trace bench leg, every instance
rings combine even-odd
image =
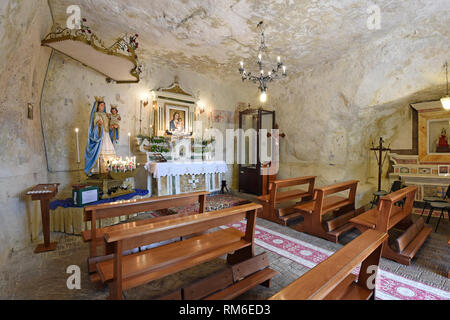
[[[121,300],[123,299],[123,295],[121,285],[119,289],[115,282],[113,282],[109,284],[109,288],[110,294],[108,298],[108,300]]]

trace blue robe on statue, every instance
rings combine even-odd
[[[97,100],[93,106],[90,118],[88,141],[85,152],[85,167],[84,171],[86,175],[90,176],[91,174],[90,172],[94,166],[98,159],[100,154],[103,136],[104,131],[102,126],[98,126],[94,124],[95,114],[97,111]]]
[[[112,142],[115,148],[117,147],[117,145],[119,138],[119,129],[117,128],[112,128],[114,129],[109,129],[109,134]]]

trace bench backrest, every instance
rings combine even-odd
[[[153,243],[193,234],[232,223],[238,222],[245,218],[247,219],[246,233],[244,239],[250,242],[253,242],[256,219],[256,212],[263,206],[253,203],[243,205],[212,212],[181,217],[147,224],[130,229],[106,232],[104,240],[108,243],[121,242],[120,248],[124,251],[147,245]]]
[[[272,204],[275,204],[277,198],[277,194],[281,188],[285,188],[294,186],[298,186],[308,184],[307,197],[308,193],[311,197],[314,195],[314,188],[315,180],[316,176],[307,176],[303,177],[278,180],[271,182],[269,186],[270,198],[269,202]],[[305,194],[299,190],[304,198]]]
[[[395,207],[394,204],[406,198],[406,200],[403,205],[401,209],[400,215],[398,218],[400,221],[400,216],[404,218],[411,214],[417,189],[417,186],[409,186],[392,193],[385,196],[381,197],[377,207],[378,213],[376,228],[378,230],[386,232],[389,228],[389,221],[392,216],[392,213]]]
[[[351,203],[355,204],[356,191],[359,180],[352,180],[344,182],[316,189],[314,197],[315,203],[315,207],[314,212],[323,212],[324,200],[327,196],[347,190],[349,190],[349,194],[347,200]]]
[[[353,270],[362,263],[357,284],[365,289],[372,290],[368,285],[368,279],[374,271],[368,268],[374,265],[378,265],[381,252],[381,246],[388,236],[386,233],[381,232],[374,230],[368,230],[312,269],[270,298],[272,300],[316,300],[328,298],[330,294],[342,283]],[[345,290],[347,288],[340,288]]]
[[[210,192],[197,192],[193,193],[173,195],[154,197],[142,199],[127,200],[89,206],[84,207],[84,221],[92,221],[93,212],[96,219],[100,219],[134,214],[147,211],[160,210],[174,207],[185,206],[197,203],[200,203],[200,207],[199,212],[201,213],[205,211],[206,196]]]

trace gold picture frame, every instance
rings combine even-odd
[[[189,106],[185,106],[171,103],[165,103],[164,108],[165,106],[165,125],[164,130],[173,134],[189,134],[190,114],[190,110]]]

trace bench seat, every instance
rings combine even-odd
[[[324,202],[322,214],[344,207],[344,206],[353,204],[353,202],[347,198],[340,196],[331,196],[324,199]],[[300,204],[294,207],[296,210],[303,214],[312,214],[314,210],[315,206],[315,202],[313,201],[311,202],[307,202],[303,204]]]
[[[114,231],[122,231],[135,228],[135,227],[144,225],[152,223],[159,221],[169,220],[174,218],[186,216],[198,213],[194,212],[187,212],[189,213],[174,214],[158,217],[146,219],[138,220],[136,221],[123,223],[106,227],[101,228],[96,230],[96,238],[97,242],[103,244],[104,240],[104,234]],[[91,230],[87,230],[82,232],[82,238],[84,242],[88,242],[92,240],[92,234]]]
[[[299,189],[295,190],[292,190],[280,192],[277,192],[276,196],[275,203],[279,203],[285,201],[301,198],[301,197],[310,195],[307,191]],[[269,202],[270,200],[270,194],[268,194],[261,196],[257,197],[258,200],[262,202]]]
[[[129,255],[123,257],[122,272],[124,290],[152,281],[211,260],[236,250],[251,246],[252,242],[243,239],[244,234],[239,230],[232,228],[218,231],[204,235],[191,238],[183,241],[170,244],[145,251]],[[113,259],[97,263],[97,270],[102,281],[106,282],[113,279]]]
[[[358,216],[351,219],[350,222],[356,225],[364,226],[368,229],[375,229],[376,227],[378,216],[379,216],[379,212],[377,208],[374,208]],[[388,229],[390,229],[393,227],[406,217],[402,215],[402,207],[394,206],[389,220]]]

